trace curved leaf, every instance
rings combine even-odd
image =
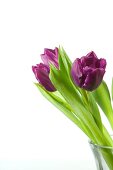
[[[111,101],[109,90],[106,83],[105,82],[104,80],[99,87],[94,91],[93,90],[92,94],[98,104],[105,114],[108,119],[110,123],[112,128],[113,128],[113,113]]]
[[[112,101],[113,99],[113,77],[112,79],[112,84],[111,89]]]
[[[55,87],[61,94],[65,99],[68,104],[69,102],[69,104],[78,118],[86,125],[87,125],[89,129],[91,129],[92,132],[95,137],[98,141],[100,144],[103,140],[103,137],[101,132],[100,131],[100,130],[95,122],[95,121],[91,113],[85,108],[83,103],[79,95],[78,94],[78,90],[75,88],[74,87],[72,83],[69,79],[67,75],[68,70],[67,69],[67,65],[65,68],[64,62],[61,60],[65,60],[66,63],[66,59],[60,56],[59,55],[59,59],[60,63],[59,64],[62,69],[58,70],[52,65],[51,64],[50,74],[50,78],[52,82]]]
[[[87,135],[91,140],[92,138],[92,141],[95,141],[93,136],[92,135],[92,134],[86,125],[83,124],[83,121],[82,123],[76,115],[75,115],[71,109],[71,107],[67,104],[69,103],[67,103],[63,100],[61,99],[63,98],[58,97],[58,93],[57,96],[55,93],[57,92],[50,93],[52,92],[47,91],[43,86],[37,83],[35,83],[35,84],[45,98],[54,105],[62,112],[72,121]]]

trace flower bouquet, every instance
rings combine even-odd
[[[35,84],[45,98],[53,104],[81,129],[88,137],[90,140],[90,145],[96,158],[97,168],[103,170],[113,170],[113,140],[111,136],[102,121],[101,116],[100,109],[105,114],[113,130],[113,110],[111,100],[112,100],[113,92],[110,92],[106,83],[103,79],[105,73],[106,65],[106,60],[103,58],[98,59],[95,53],[92,51],[85,56],[80,58],[76,58],[74,62],[72,63],[65,51],[62,47],[53,49],[44,49],[44,54],[41,54],[41,59],[44,62],[31,67],[35,76],[39,83],[35,83]],[[112,87],[113,90],[113,84]]]

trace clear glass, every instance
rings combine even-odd
[[[90,142],[91,149],[94,155],[96,163],[97,169],[98,170],[113,170],[113,147],[103,146],[102,146],[92,143],[90,140],[89,144]]]

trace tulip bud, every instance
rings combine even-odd
[[[105,73],[106,64],[106,60],[101,58],[102,59],[98,59],[95,53],[93,51],[87,54],[87,55],[80,58],[81,59],[77,58],[72,65],[71,73],[72,77],[73,80],[76,85],[88,91],[92,91],[96,89],[101,83],[104,75]]]
[[[42,63],[38,64],[36,66],[32,66],[32,69],[34,73],[36,78],[41,85],[45,87],[45,89],[51,92],[56,91],[55,87],[54,87],[49,78],[50,69],[44,64]]]
[[[44,54],[41,54],[41,56],[43,63],[49,67],[49,63],[53,64],[57,69],[58,67],[58,48],[53,49],[55,50],[45,48],[44,50]]]

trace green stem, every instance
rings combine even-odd
[[[109,116],[107,116],[112,129],[113,131],[113,109],[111,107],[110,111],[111,110],[108,115]]]
[[[85,133],[89,138],[91,140],[95,143],[96,143],[96,140],[90,129],[89,130],[88,126],[81,121],[80,122],[82,127],[82,131],[83,129]]]
[[[109,170],[113,170],[113,152],[112,154],[113,150],[108,148],[109,149],[105,148],[101,148],[101,150],[100,150],[103,157],[106,163],[109,168]]]
[[[107,146],[113,147],[113,141],[110,135],[104,125],[103,126],[103,133],[106,141],[108,145]]]

